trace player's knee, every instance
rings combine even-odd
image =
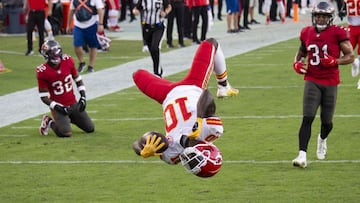
[[[90,126],[84,130],[86,133],[93,133],[95,130],[94,126]]]
[[[56,134],[57,136],[62,138],[71,137],[72,136],[72,132],[57,132]]]
[[[308,116],[304,116],[303,119],[303,125],[311,125],[315,118],[316,117]]]
[[[218,43],[216,39],[214,38],[209,38],[205,41],[207,41],[213,44],[213,45],[217,50],[218,46]]]

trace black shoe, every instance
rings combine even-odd
[[[219,16],[217,17],[219,21],[222,21],[222,19],[221,15],[217,15]]]
[[[160,72],[158,73],[153,73],[156,75],[161,78],[162,78],[163,72],[163,70],[161,66],[160,68]]]
[[[251,28],[247,26],[244,26],[244,29],[251,30]]]
[[[182,43],[181,43],[177,46],[182,47],[186,47],[186,45]]]
[[[134,17],[132,18],[131,18],[129,22],[131,23],[132,22],[136,20],[138,20]]]
[[[172,44],[167,44],[167,48],[174,48],[174,45]]]
[[[88,66],[87,72],[89,73],[94,72],[94,68],[92,66]]]
[[[34,54],[33,50],[28,50],[25,54],[25,56],[30,56]]]
[[[193,40],[193,44],[198,44],[196,45],[200,44],[200,41],[199,40]]]
[[[251,24],[260,24],[260,22],[259,22],[254,19],[252,19],[251,22]]]
[[[80,63],[79,64],[78,69],[78,73],[81,73],[83,70],[86,64],[84,63],[86,62],[82,62]]]

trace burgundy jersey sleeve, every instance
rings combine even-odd
[[[40,89],[48,89],[48,81],[45,74],[44,73],[46,69],[46,66],[43,64],[42,64],[37,67],[36,68],[36,76],[39,90]]]

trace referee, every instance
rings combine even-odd
[[[168,0],[159,0],[155,3],[153,3],[153,0],[139,0],[133,10],[133,14],[137,15],[142,11],[141,27],[142,26],[144,40],[148,47],[153,61],[153,70],[155,75],[162,77],[163,72],[160,66],[160,51],[159,47],[165,28],[163,21],[165,17],[169,14],[172,9],[170,4]]]
[[[23,8],[25,12],[26,14],[27,12],[27,24],[26,28],[27,36],[27,51],[24,55],[28,56],[33,54],[33,47],[32,34],[35,27],[36,26],[38,31],[39,37],[39,53],[41,48],[41,47],[44,42],[44,30],[45,32],[44,24],[46,16],[45,14],[45,10],[47,6],[46,4],[48,4],[48,16],[52,16],[52,1],[48,1],[48,2],[44,0],[24,0],[24,3]]]

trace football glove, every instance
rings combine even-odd
[[[304,63],[300,61],[297,61],[293,63],[293,67],[296,73],[300,74],[304,74],[308,72],[307,71],[305,67],[304,69],[305,64]]]
[[[86,106],[86,97],[83,97],[83,96],[79,99],[78,104],[78,108],[79,112],[83,112],[85,110]]]
[[[54,110],[64,115],[70,115],[71,113],[71,108],[67,106],[68,107],[65,107],[57,104],[54,106]]]
[[[322,65],[326,67],[333,67],[338,65],[337,58],[331,56],[327,54],[323,55],[326,57],[320,59]]]
[[[196,121],[192,129],[192,131],[189,135],[189,137],[188,135],[189,139],[195,139],[200,136],[201,131],[202,127],[202,118],[199,118],[199,116],[196,120]]]
[[[143,158],[147,158],[151,156],[161,156],[162,154],[163,153],[158,153],[156,152],[164,146],[165,146],[165,143],[162,143],[160,144],[161,139],[162,138],[155,135],[152,136],[148,135],[147,138],[146,143],[142,150],[141,150],[140,154]]]

